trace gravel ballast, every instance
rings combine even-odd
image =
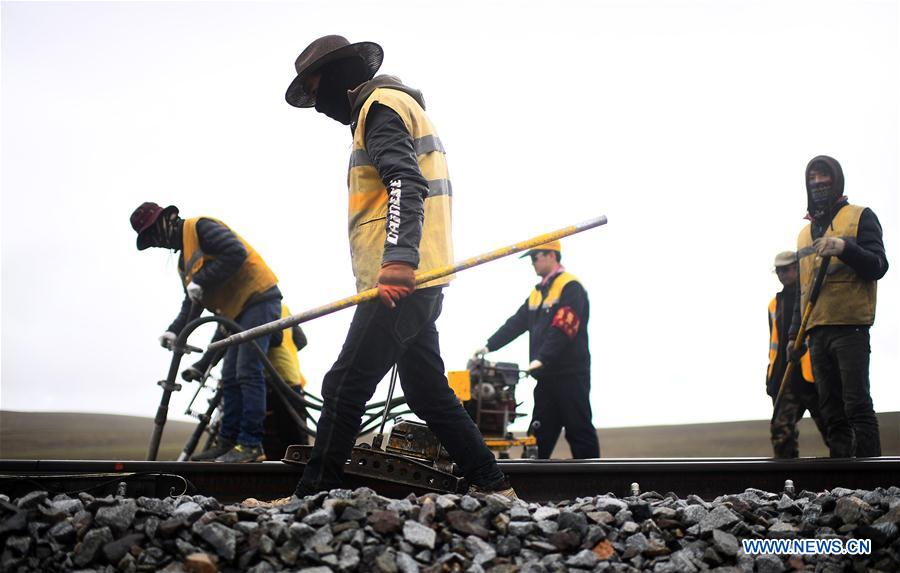
[[[0,495],[0,571],[74,571],[131,572],[302,571],[308,573],[367,571],[386,573],[447,572],[531,573],[569,571],[731,572],[838,571],[900,571],[900,488],[894,486],[868,491],[838,488],[825,492],[773,493],[755,489],[706,501],[696,496],[680,497],[653,492],[622,498],[607,494],[544,505],[510,500],[496,495],[481,497],[429,494],[397,500],[382,497],[370,489],[334,490],[276,507],[254,507],[249,504],[224,505],[213,498],[198,496],[155,498],[94,497],[86,493],[68,496],[35,491],[13,501]],[[854,540],[870,540],[870,554],[747,554],[742,540],[829,540],[850,546]]]

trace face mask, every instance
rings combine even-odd
[[[347,88],[343,87],[340,82],[334,80],[334,78],[327,78],[323,76],[316,96],[315,109],[333,119],[345,125],[350,125],[350,107],[347,95]]]
[[[810,214],[814,219],[820,219],[826,216],[829,212],[833,199],[832,195],[833,186],[831,182],[825,183],[817,183],[809,186]]]
[[[351,111],[347,93],[371,77],[362,59],[358,58],[348,58],[333,63],[322,69],[322,74],[316,98],[316,110],[345,125],[349,125],[351,121]]]

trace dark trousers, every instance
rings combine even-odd
[[[324,404],[317,426],[317,435],[311,456],[295,492],[299,495],[340,487],[345,463],[354,446],[366,403],[370,400],[378,384],[396,362],[403,392],[412,411],[426,422],[471,484],[482,486],[490,485],[504,477],[475,424],[449,386],[439,350],[439,338],[435,323],[441,311],[443,295],[440,287],[415,291],[411,296],[401,299],[396,309],[388,309],[378,299],[358,305],[339,357],[323,380],[322,395]]]
[[[821,412],[827,428],[827,440],[831,457],[872,457],[881,455],[879,428],[870,393],[869,368],[869,329],[865,326],[821,326],[810,331],[810,352]]]
[[[279,460],[283,458],[287,447],[291,445],[306,445],[309,437],[298,427],[289,413],[288,408],[283,399],[278,393],[268,388],[266,396],[267,410],[264,425],[264,433],[263,446],[268,460]],[[304,395],[301,386],[291,386],[292,391],[301,397]],[[304,416],[304,412],[300,411],[299,415]]]
[[[827,429],[820,411],[816,386],[803,380],[798,372],[799,366],[794,369],[793,380],[786,385],[778,406],[773,412],[770,428],[774,457],[783,459],[799,457],[799,431],[797,426],[806,411],[809,412],[825,443],[827,444]],[[773,405],[776,400],[773,396]]]
[[[263,423],[266,413],[266,388],[263,363],[251,342],[228,347],[224,359],[222,370],[223,402],[222,426],[220,432],[220,437],[250,446],[256,446],[262,443],[264,434]],[[281,299],[273,299],[255,304],[245,309],[235,320],[245,330],[281,318]],[[269,337],[261,337],[255,340],[265,355],[269,345]]]
[[[590,386],[590,374],[558,375],[538,380],[534,393],[534,407],[532,421],[540,423],[534,432],[537,441],[539,458],[544,459],[550,458],[561,431],[564,426],[566,439],[569,444],[574,459],[600,458],[600,448],[596,429],[592,424],[592,415],[589,396]]]

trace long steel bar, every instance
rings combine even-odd
[[[601,216],[578,224],[540,235],[524,241],[469,258],[456,263],[417,274],[415,278],[417,286],[519,252],[527,250],[548,242],[606,224],[607,216]],[[322,306],[240,332],[210,344],[209,350],[215,350],[244,342],[291,327],[298,324],[374,299],[378,293],[377,288],[371,288],[356,294]]]
[[[516,460],[500,460],[499,465],[522,498],[531,501],[572,499],[611,492],[620,497],[629,496],[631,484],[637,481],[642,491],[656,491],[663,495],[673,492],[683,498],[692,493],[708,499],[725,494],[739,493],[751,487],[779,493],[787,479],[792,480],[797,490],[820,491],[837,487],[868,490],[900,484],[900,456],[863,459],[808,458],[797,460],[777,460],[757,458],[698,459]],[[257,464],[221,464],[182,462],[18,460],[0,460],[0,492],[15,497],[36,489],[67,492],[88,481],[86,474],[103,474],[105,482],[127,481],[133,476],[159,475],[157,483],[136,484],[129,494],[165,496],[180,483],[179,476],[194,486],[193,492],[215,497],[223,502],[236,501],[249,497],[262,499],[282,497],[294,489],[301,468],[277,462]],[[347,474],[346,487],[369,486],[385,496],[403,497],[413,491],[408,487]]]

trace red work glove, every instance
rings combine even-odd
[[[392,309],[396,307],[396,302],[402,298],[411,294],[415,289],[415,285],[414,270],[412,266],[406,263],[396,262],[388,262],[383,264],[378,277],[377,283],[378,293],[381,300],[384,305]]]

